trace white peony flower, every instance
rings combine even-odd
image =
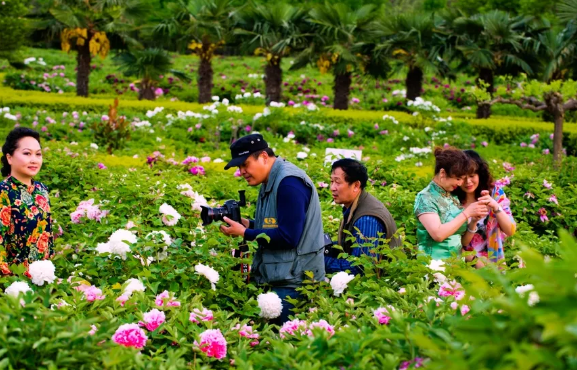
[[[440,271],[444,272],[445,270],[444,264],[445,265],[444,261],[440,260],[431,260],[430,264],[428,265],[429,269],[436,271]]]
[[[21,293],[25,294],[27,292],[32,290],[28,284],[29,283],[17,281],[11,284],[7,289],[6,287],[5,293],[14,297],[19,297],[17,296]]]
[[[298,152],[297,155],[297,159],[306,159],[308,155],[306,152]]]
[[[211,286],[212,290],[216,290],[215,284],[219,281],[219,274],[217,271],[210,267],[202,264],[196,264],[195,269],[196,273],[201,275],[208,279],[211,284]]]
[[[136,243],[137,241],[137,237],[133,233],[128,230],[124,229],[119,229],[116,231],[110,236],[109,241],[126,241],[132,244]]]
[[[98,145],[94,143],[91,143],[90,146],[90,148],[97,150],[98,150]]]
[[[349,282],[354,279],[355,276],[351,274],[347,274],[346,272],[342,271],[336,274],[331,278],[330,283],[331,286],[333,290],[333,294],[338,297],[346,289]]]
[[[163,203],[158,210],[164,215],[162,219],[163,223],[167,226],[172,226],[176,225],[176,224],[181,217],[181,215],[171,206],[165,203]]]
[[[165,245],[170,246],[172,243],[172,239],[168,233],[163,230],[159,230],[161,231],[153,231],[146,236],[146,239],[151,239],[156,240],[155,234],[156,235],[161,235],[161,237]]]
[[[138,291],[145,292],[146,288],[142,282],[139,279],[131,278],[125,282],[125,287],[123,293],[127,295],[131,295],[133,292]]]
[[[98,243],[96,249],[97,252],[101,254],[104,253],[111,253],[110,248],[111,247],[107,244],[109,243]]]
[[[534,286],[531,284],[526,284],[528,285],[523,285],[516,288],[515,290],[520,296],[524,296],[524,294],[533,290],[534,290]]]
[[[196,211],[202,211],[201,206],[208,206],[208,203],[204,196],[200,195],[199,193],[195,193],[194,200],[194,201],[192,204],[192,209]]]
[[[41,261],[35,261],[29,265],[29,274],[31,275],[32,281],[35,284],[41,286],[45,283],[52,283],[56,279],[55,272],[55,267],[51,260],[43,260]]]
[[[441,273],[434,273],[433,275],[435,282],[441,284],[445,283],[447,279],[446,276]]]
[[[258,306],[261,309],[260,316],[266,319],[273,319],[279,317],[282,311],[283,306],[282,301],[277,294],[273,292],[261,294],[257,297]]]
[[[124,242],[122,241],[112,241],[112,240],[107,243],[109,248],[109,253],[119,255],[124,261],[126,258],[126,254],[130,252],[130,246]]]
[[[540,299],[540,298],[537,292],[535,291],[531,291],[529,294],[528,301],[528,305],[532,307],[533,306],[538,303],[539,303]]]

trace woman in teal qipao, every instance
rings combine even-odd
[[[465,177],[469,171],[470,162],[467,157],[462,151],[455,148],[436,148],[434,152],[436,160],[434,177],[430,184],[417,195],[414,207],[414,213],[417,218],[417,241],[419,249],[423,251],[434,259],[445,259],[460,253],[462,248],[461,236],[466,230],[469,217],[483,217],[487,215],[488,211],[486,204],[477,202],[471,204],[463,209],[457,196],[451,194],[457,187],[461,186]]]

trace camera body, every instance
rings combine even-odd
[[[239,190],[239,201],[233,200],[227,200],[222,207],[217,207],[213,208],[204,206],[201,206],[201,218],[203,222],[203,226],[206,226],[215,221],[223,221],[224,217],[227,217],[236,222],[241,222],[241,216],[240,207],[244,207],[246,205],[245,190]]]

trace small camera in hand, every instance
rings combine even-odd
[[[337,258],[338,256],[342,251],[338,249],[332,247],[336,244],[331,240],[330,234],[326,233],[324,235],[324,252],[325,256],[330,257]]]

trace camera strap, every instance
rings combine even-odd
[[[250,253],[249,252],[249,248],[244,240],[239,244],[238,249],[233,249],[232,252],[234,257],[242,259],[245,258],[249,258]],[[241,274],[247,284],[250,280],[250,272],[251,266],[247,263],[241,263],[235,267],[234,270],[240,270]]]

